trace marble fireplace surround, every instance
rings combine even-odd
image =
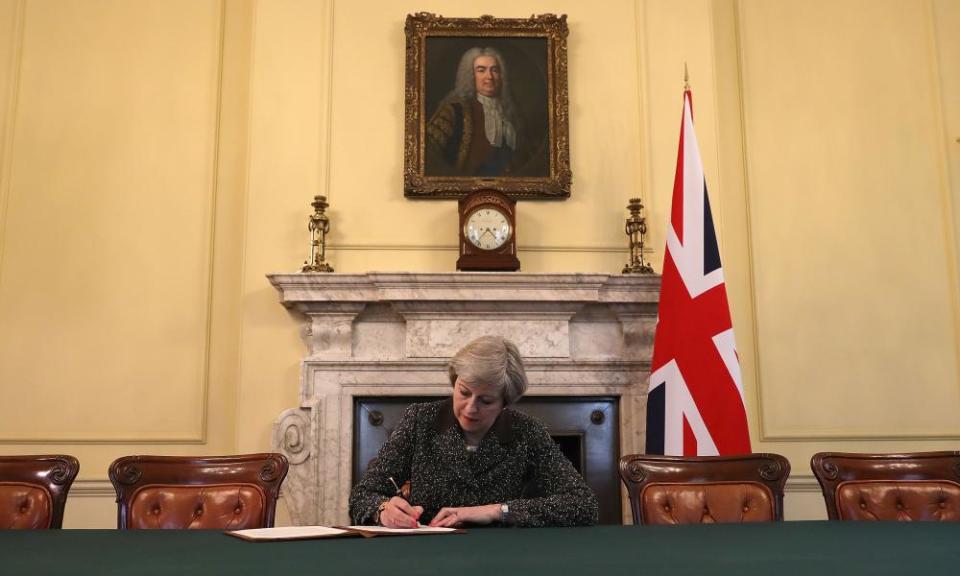
[[[527,396],[612,396],[620,399],[620,454],[640,452],[643,445],[643,420],[660,281],[659,276],[588,274],[474,273],[370,273],[356,274],[268,274],[268,279],[279,292],[281,304],[304,318],[302,334],[308,349],[301,366],[299,406],[281,412],[274,426],[273,448],[289,457],[291,468],[283,487],[283,497],[295,525],[346,523],[352,468],[354,397],[449,395],[450,387],[445,368],[448,357],[472,338],[487,334],[502,334],[515,342],[524,356],[530,384]],[[624,519],[629,521],[628,501],[622,498]]]

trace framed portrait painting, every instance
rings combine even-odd
[[[447,18],[424,12],[406,16],[406,90],[404,188],[407,198],[458,198],[480,189],[494,189],[514,198],[564,199],[570,195],[571,179],[569,147],[566,41],[568,32],[565,15],[537,15],[527,19],[473,18]]]

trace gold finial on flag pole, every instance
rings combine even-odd
[[[687,64],[685,61],[684,66],[684,88],[685,92],[690,90],[689,80],[689,76]]]

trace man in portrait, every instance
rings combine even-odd
[[[427,173],[448,175],[492,177],[507,175],[524,161],[524,134],[517,108],[511,98],[506,64],[500,52],[492,47],[473,47],[466,51],[460,59],[453,90],[441,101],[425,127]]]

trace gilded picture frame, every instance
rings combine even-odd
[[[486,15],[479,18],[450,18],[423,12],[406,16],[406,67],[404,193],[407,198],[458,198],[480,189],[494,189],[516,199],[566,199],[570,194],[572,177],[569,154],[569,115],[567,73],[567,15],[542,14],[525,19],[504,19]]]

